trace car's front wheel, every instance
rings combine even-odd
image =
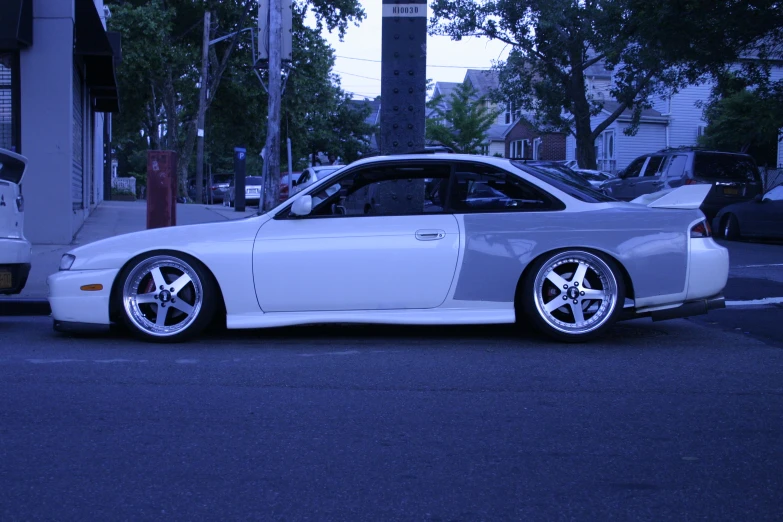
[[[580,250],[566,250],[543,256],[537,260],[528,272],[523,284],[520,304],[525,314],[537,329],[556,340],[570,342],[581,342],[600,336],[616,321],[623,308],[625,299],[625,288],[621,270],[613,260],[601,254]]]
[[[117,308],[121,310],[125,324],[141,339],[157,342],[176,342],[186,340],[200,333],[213,319],[217,306],[218,293],[212,277],[200,263],[190,256],[177,253],[161,253],[138,257],[126,266],[120,274],[121,290],[117,295],[121,302]]]

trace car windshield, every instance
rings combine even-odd
[[[694,163],[694,176],[698,178],[708,178],[733,181],[757,181],[759,175],[758,170],[752,159],[745,156],[722,153],[697,152],[695,156]]]
[[[527,164],[522,161],[514,160],[510,163],[523,171],[536,177],[537,178],[550,184],[569,195],[582,201],[595,203],[616,201],[617,200],[594,188],[584,179],[579,179],[579,175],[571,171],[564,167],[559,167]]]

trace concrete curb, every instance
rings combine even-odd
[[[51,314],[51,309],[47,299],[21,298],[6,298],[0,300],[0,316],[38,316]]]

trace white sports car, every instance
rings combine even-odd
[[[146,341],[177,341],[197,335],[214,319],[224,319],[228,329],[272,327],[313,323],[476,324],[524,322],[559,340],[582,341],[602,334],[618,319],[649,317],[656,320],[700,314],[725,306],[721,293],[727,281],[729,264],[728,251],[715,243],[699,206],[711,186],[688,185],[644,203],[619,202],[568,177],[513,160],[457,154],[414,154],[363,159],[322,179],[270,211],[238,221],[155,229],[111,238],[77,248],[63,256],[59,272],[49,276],[50,302],[56,330],[70,330],[87,325],[123,324]]]

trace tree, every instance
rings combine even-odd
[[[251,0],[106,0],[111,6],[110,29],[120,31],[123,39],[123,61],[117,70],[122,110],[116,119],[115,140],[121,162],[134,168],[142,168],[140,147],[173,149],[178,153],[180,195],[185,195],[197,135],[196,122],[201,54],[201,25],[206,8],[213,12],[212,39],[234,33],[231,37],[210,47],[210,72],[207,81],[209,90],[206,134],[208,155],[211,161],[224,161],[238,144],[254,146],[265,139],[266,95],[252,69],[252,49],[249,34],[235,31],[256,25],[257,1]],[[317,35],[323,27],[344,34],[349,23],[363,19],[364,13],[357,0],[298,0],[296,11],[302,20],[308,13],[314,15]],[[300,63],[319,59],[310,54],[301,58]],[[295,49],[299,42],[294,38]]]
[[[704,107],[704,117],[708,124],[704,134],[700,139],[700,145],[717,150],[734,151],[753,154],[759,163],[776,165],[778,144],[781,137],[780,130],[783,126],[783,82],[765,83],[761,86],[753,85],[749,79],[735,73],[718,76],[712,97]]]
[[[481,145],[485,141],[488,131],[501,111],[489,109],[486,96],[477,97],[478,91],[467,82],[458,85],[451,94],[450,98],[444,105],[444,95],[439,95],[431,99],[427,104],[433,115],[428,117],[426,123],[426,137],[430,140],[434,140],[452,148],[457,152],[473,154],[480,152]]]
[[[509,1],[435,0],[433,4],[434,21],[430,32],[449,35],[456,40],[472,34],[502,41],[512,46],[508,59],[497,64],[501,86],[495,98],[535,112],[537,126],[574,134],[577,144],[577,160],[582,168],[596,168],[595,139],[626,110],[632,110],[633,120],[626,132],[633,135],[637,130],[642,110],[649,107],[652,95],[669,95],[684,85],[736,60],[747,46],[780,27],[781,13],[777,0],[660,0],[539,0]],[[608,94],[620,104],[609,116],[593,121],[600,113],[605,103],[586,91],[586,78],[592,66],[603,65],[613,74]]]

